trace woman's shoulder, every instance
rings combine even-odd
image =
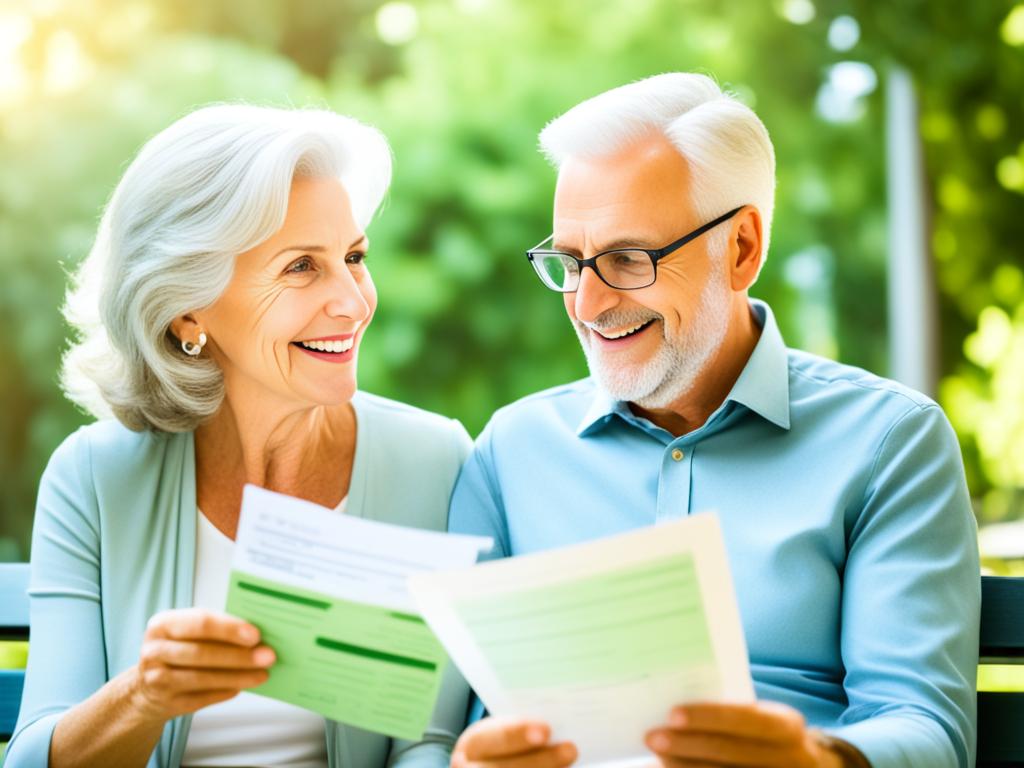
[[[462,424],[457,420],[390,399],[360,391],[354,397],[354,404],[359,422],[358,433],[372,436],[370,440],[378,449],[392,455],[429,455],[461,466],[471,447],[471,439]]]
[[[46,470],[46,475],[74,476],[80,479],[88,478],[91,484],[109,482],[122,485],[160,471],[169,450],[183,445],[189,433],[160,433],[149,431],[136,432],[111,419],[105,419],[81,427],[66,438],[53,453]]]
[[[358,418],[369,421],[377,432],[384,430],[399,433],[406,437],[446,438],[455,438],[468,437],[465,429],[458,420],[429,411],[401,402],[365,392],[360,390],[354,398]]]

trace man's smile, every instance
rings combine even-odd
[[[648,329],[656,322],[656,317],[640,323],[615,329],[598,329],[587,326],[598,339],[602,346],[619,347],[629,345],[645,334]]]

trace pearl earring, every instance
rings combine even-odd
[[[195,357],[199,355],[207,341],[206,333],[200,332],[199,336],[198,343],[193,343],[189,341],[185,340],[180,343],[183,350],[187,355]]]

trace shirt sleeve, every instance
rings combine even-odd
[[[506,517],[501,497],[493,453],[493,422],[484,429],[463,466],[455,485],[450,506],[449,519],[449,531],[459,533],[490,537],[494,542],[494,548],[489,552],[481,555],[482,560],[496,559],[508,556],[511,551]]]
[[[32,538],[30,588],[30,646],[23,697],[18,722],[6,755],[7,768],[47,768],[52,730],[66,711],[97,691],[107,680],[99,586],[100,555],[98,511],[90,477],[88,445],[81,431],[68,438],[53,455],[41,479]]]
[[[452,494],[449,517],[449,531],[458,533],[490,537],[495,542],[492,551],[481,555],[481,560],[491,560],[509,556],[510,551],[509,539],[504,507],[501,500],[493,455],[493,421],[480,434],[461,471]],[[464,712],[464,725],[477,721],[487,714],[482,702],[474,693],[470,699],[468,712]]]
[[[980,607],[980,581],[976,529],[956,436],[938,405],[926,405],[902,415],[882,440],[865,491],[864,502],[850,530],[848,554],[843,580],[841,647],[849,706],[832,734],[856,746],[875,768],[967,768],[974,764],[976,725],[976,685]]]

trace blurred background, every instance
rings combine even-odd
[[[943,405],[958,431],[989,567],[1006,572],[1024,544],[1024,444],[1024,3],[939,0],[638,0],[598,3],[587,0],[261,0],[0,0],[0,327],[6,331],[0,370],[0,560],[26,560],[37,481],[53,448],[87,418],[63,399],[55,381],[67,334],[59,313],[69,271],[88,252],[104,201],[144,140],[199,104],[220,101],[326,106],[376,124],[390,137],[396,160],[393,190],[370,231],[380,309],[360,355],[361,388],[460,418],[475,435],[494,409],[524,394],[585,375],[585,364],[559,299],[539,286],[522,253],[549,233],[554,175],[536,151],[536,136],[547,120],[601,90],[667,70],[696,70],[712,74],[759,113],[774,139],[778,164],[778,199],[771,256],[753,293],[773,305],[789,344],[899,378],[930,393]]]

